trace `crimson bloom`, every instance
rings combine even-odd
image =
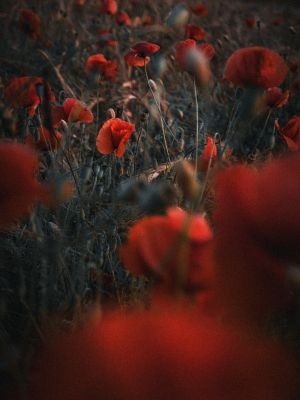
[[[29,214],[37,203],[41,201],[46,201],[48,196],[46,185],[43,185],[37,181],[36,175],[38,167],[38,159],[37,154],[33,152],[31,148],[25,145],[13,142],[0,141],[0,146],[0,221],[0,229],[7,228],[12,224],[18,221]]]
[[[56,150],[59,148],[62,137],[62,134],[58,131],[50,132],[47,128],[43,127],[41,127],[37,129],[38,133],[38,138],[36,141],[32,135],[33,134],[28,134],[25,139],[25,143],[30,146],[38,150]]]
[[[89,56],[86,62],[85,70],[87,75],[98,73],[100,73],[107,78],[111,79],[113,81],[115,80],[117,71],[117,65],[115,61],[113,61],[107,60],[103,54],[94,54],[96,55]]]
[[[126,62],[129,66],[143,66],[149,63],[150,59],[150,57],[154,54],[159,51],[160,47],[159,45],[149,42],[141,42],[133,46],[130,50],[124,57],[124,58]]]
[[[97,31],[97,39],[98,37],[97,45],[101,47],[106,45],[111,47],[115,47],[117,44],[117,40],[114,39],[110,32],[106,30],[101,29]]]
[[[289,119],[289,120],[285,126],[281,127],[277,119],[275,122],[275,126],[278,131],[279,131],[286,143],[290,151],[296,151],[300,150],[300,117],[296,115]]]
[[[185,35],[187,39],[200,40],[206,38],[208,35],[203,29],[195,25],[189,24],[186,26]]]
[[[272,87],[278,86],[283,83],[288,72],[288,67],[285,62],[279,54],[263,47],[250,47],[239,49],[232,54],[226,63],[224,73],[224,78],[232,83],[236,86],[243,87],[261,87],[266,89]]]
[[[213,59],[216,53],[214,46],[208,43],[202,43],[198,45],[197,46],[198,50],[200,50],[206,57],[209,61]]]
[[[287,104],[289,97],[290,93],[289,90],[287,90],[283,92],[281,88],[276,87],[272,87],[274,88],[269,88],[262,93],[262,95],[258,96],[256,100],[255,106],[255,110],[258,112],[264,112],[270,109],[280,108]]]
[[[198,16],[206,16],[208,14],[208,10],[206,6],[202,3],[198,3],[196,6],[192,7],[190,7],[190,9],[192,12],[194,14]]]
[[[105,13],[109,14],[114,15],[117,13],[118,9],[117,2],[114,0],[101,0],[100,13]]]
[[[252,28],[255,27],[255,26],[257,22],[257,20],[255,16],[249,16],[251,17],[247,17],[245,20],[245,22],[248,28]]]
[[[217,159],[217,147],[212,137],[207,137],[207,142],[200,157],[199,158],[199,170],[202,172],[206,172],[210,163],[211,163],[211,166]]]
[[[132,25],[132,21],[128,14],[124,11],[117,15],[116,19],[119,25],[124,25],[130,27]]]
[[[22,31],[26,34],[31,38],[33,39],[37,39],[40,37],[41,33],[41,20],[39,16],[31,10],[29,9],[23,9],[20,14],[19,21],[19,25]]]
[[[44,78],[38,77],[32,77],[26,76],[12,79],[9,84],[5,87],[4,92],[4,97],[8,104],[14,108],[28,108],[28,114],[31,116],[35,115],[35,111],[39,104],[44,100],[51,102],[55,102],[55,97],[52,92],[49,84],[45,82]]]
[[[291,354],[276,342],[269,339],[253,338],[231,328],[222,326],[216,320],[199,317],[199,313],[187,308],[164,305],[159,308],[145,312],[119,313],[113,312],[103,317],[98,313],[94,313],[84,326],[69,333],[53,338],[46,343],[44,350],[35,364],[35,370],[30,381],[29,397],[33,400],[98,400],[100,392],[102,399],[163,400],[167,399],[244,400],[290,400],[296,398],[299,387],[296,362]]]
[[[201,256],[203,252],[204,245],[212,238],[212,231],[204,218],[200,215],[189,215],[180,208],[172,208],[168,210],[167,215],[146,217],[137,222],[129,231],[127,243],[120,248],[120,254],[124,263],[129,270],[137,274],[143,274],[160,278],[162,282],[172,289],[180,276],[183,279],[184,287],[188,288],[199,289],[202,285]]]
[[[87,105],[80,101],[76,99],[72,98],[67,98],[64,102],[62,106],[55,106],[57,105],[51,107],[51,123],[53,128],[58,128],[62,120],[73,123],[79,122],[84,123],[91,123],[94,118],[92,112],[89,110]]]
[[[117,157],[122,157],[123,153],[124,155],[126,145],[131,136],[132,133],[135,128],[135,125],[118,118],[111,118],[104,123],[100,130],[96,139],[96,146],[98,151],[102,154],[109,154],[115,152]]]

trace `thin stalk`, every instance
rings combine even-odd
[[[270,109],[267,115],[263,128],[260,133],[255,144],[254,150],[256,149],[260,142],[265,132],[270,118],[272,113],[273,109]]]
[[[160,115],[161,121],[161,125],[163,137],[164,145],[168,161],[169,164],[171,162],[170,158],[167,144],[165,131],[164,128],[164,124],[168,129],[169,131],[172,135],[174,138],[174,134],[173,133],[168,126],[163,116],[161,109],[160,104],[157,100],[153,90],[149,81],[148,72],[147,74],[146,60],[144,63],[144,67],[147,83],[148,86],[150,90],[156,105]]]
[[[154,101],[156,105],[162,121],[169,132],[174,139],[176,140],[176,138],[173,132],[170,128],[165,119],[162,113],[160,105],[157,100],[153,90],[149,82],[149,79],[146,66],[146,63],[144,63],[144,67],[147,83],[154,100]]]
[[[199,143],[199,119],[198,100],[198,94],[197,89],[196,80],[194,77],[194,96],[195,100],[196,116],[196,130],[195,149],[195,176],[197,176],[197,171],[198,163],[197,158]]]

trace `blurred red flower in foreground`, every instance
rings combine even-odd
[[[51,112],[52,126],[55,128],[59,126],[61,121],[64,120],[67,122],[76,123],[76,122],[87,123],[91,123],[94,118],[92,112],[88,109],[87,105],[80,101],[76,99],[72,98],[68,98],[64,101],[63,106],[55,106],[51,108]]]
[[[241,321],[260,323],[265,323],[268,318],[287,309],[291,300],[291,293],[287,284],[285,264],[290,263],[299,263],[300,259],[299,247],[300,227],[300,188],[299,184],[300,156],[298,153],[269,163],[260,170],[244,166],[237,166],[226,169],[216,179],[215,190],[216,196],[215,200],[216,208],[214,219],[216,229],[215,242],[217,294],[222,305],[227,304],[227,312]]]
[[[208,10],[206,6],[202,3],[198,3],[196,6],[192,7],[190,7],[190,9],[192,12],[194,14],[198,16],[206,16],[208,14]]]
[[[8,228],[12,224],[16,222],[30,213],[38,201],[48,201],[48,188],[37,181],[36,175],[38,167],[38,158],[31,148],[25,145],[13,142],[0,141],[0,230]]]
[[[185,35],[187,39],[200,40],[207,37],[208,36],[206,32],[201,28],[195,25],[189,24],[186,26]]]
[[[109,154],[115,152],[117,157],[122,157],[123,153],[124,155],[126,145],[131,136],[132,133],[135,128],[135,125],[118,118],[111,118],[104,123],[100,130],[96,139],[96,147],[98,151],[102,154]]]
[[[113,15],[117,13],[118,8],[117,3],[115,0],[101,0],[100,13],[105,13]]]
[[[107,60],[103,54],[94,54],[96,55],[89,56],[86,62],[85,70],[87,75],[96,74],[96,73],[100,73],[107,78],[111,79],[113,81],[115,80],[117,71],[117,63],[114,61]]]
[[[39,16],[31,10],[29,9],[23,9],[20,14],[19,21],[19,25],[22,31],[26,34],[33,39],[37,39],[40,37],[41,33],[41,20]]]
[[[288,66],[279,54],[263,47],[249,47],[239,49],[232,54],[226,63],[224,73],[224,78],[237,86],[244,87],[257,87],[268,88],[278,86],[283,83],[288,72]]]
[[[204,245],[212,238],[212,232],[206,220],[200,215],[190,215],[179,208],[172,208],[168,210],[167,215],[154,216],[146,217],[137,222],[129,231],[127,243],[120,248],[120,254],[123,261],[127,268],[133,273],[156,277],[169,284],[174,288],[174,283],[183,283],[184,287],[196,289],[200,289],[203,283],[201,280],[201,257]]]
[[[41,127],[37,129],[38,133],[38,137],[36,141],[33,136],[33,135],[29,133],[26,137],[25,139],[25,143],[30,146],[38,150],[56,150],[59,148],[62,137],[62,134],[58,131],[50,132],[47,128],[43,127]]]
[[[44,78],[38,77],[32,77],[26,76],[12,79],[9,84],[5,87],[4,92],[4,97],[7,102],[11,106],[15,108],[23,108],[28,107],[28,115],[33,116],[38,105],[44,100],[51,102],[55,102],[55,97],[52,92],[49,84],[45,82]]]
[[[150,59],[150,57],[154,54],[159,51],[160,47],[159,45],[153,43],[147,42],[141,42],[133,46],[130,50],[124,57],[124,58],[126,62],[129,66],[143,66],[149,63]]]
[[[116,19],[119,25],[123,25],[128,26],[128,27],[132,25],[132,21],[128,14],[124,11],[117,15]]]
[[[275,126],[278,131],[279,131],[286,143],[290,151],[296,151],[300,150],[300,117],[298,116],[292,116],[284,127],[281,127],[277,119],[275,122]]]
[[[199,318],[199,314],[185,307],[180,309],[169,306],[161,306],[160,309],[124,314],[113,312],[103,317],[97,313],[81,328],[67,335],[62,335],[49,341],[36,363],[32,376],[29,396],[30,400],[95,400],[104,399],[137,400],[194,399],[217,400],[293,400],[297,397],[299,386],[296,363],[290,353],[278,344],[266,339],[251,337],[223,326],[211,319]]]

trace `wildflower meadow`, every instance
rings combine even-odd
[[[298,400],[300,395],[300,5],[297,1],[153,0],[6,0],[0,4],[0,399],[8,400]]]

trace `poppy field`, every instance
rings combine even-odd
[[[137,400],[196,399],[213,400],[296,400],[300,397],[300,7],[295,3],[272,1],[211,0],[203,1],[77,0],[9,1],[0,3],[0,265],[0,398],[6,400],[96,400],[100,399]]]

